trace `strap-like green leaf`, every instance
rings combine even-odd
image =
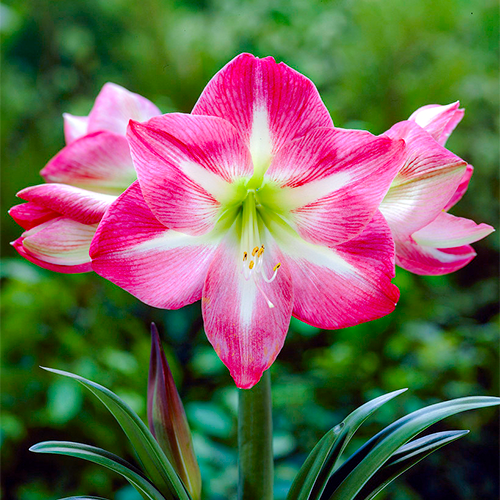
[[[177,474],[148,428],[131,408],[113,392],[102,386],[77,375],[64,371],[41,367],[45,370],[77,380],[94,394],[108,409],[120,425],[127,436],[136,452],[142,466],[147,475],[152,482],[168,500],[191,500]]]
[[[102,497],[90,496],[73,496],[69,497],[66,497],[58,500],[108,500]]]
[[[451,415],[465,411],[500,404],[500,398],[490,397],[467,397],[436,404],[416,411],[400,419],[387,427],[371,439],[338,468],[330,478],[320,500],[346,500],[354,498],[368,481],[401,446],[431,425]]]
[[[59,441],[48,441],[39,443],[31,447],[30,451],[38,453],[48,453],[65,455],[80,458],[101,465],[118,473],[125,477],[129,482],[141,495],[146,500],[164,500],[164,498],[158,490],[144,477],[140,471],[123,459],[105,450],[92,446],[79,443]]]
[[[382,468],[378,470],[355,497],[354,500],[371,500],[384,488],[407,470],[422,460],[427,456],[445,445],[457,440],[466,435],[470,431],[449,431],[436,433],[412,441],[401,447],[396,451]]]
[[[385,403],[408,389],[402,389],[381,396],[366,403],[353,412],[340,424],[333,428],[319,441],[305,461],[294,481],[286,500],[306,500],[319,498],[343,451],[356,431],[369,416]]]

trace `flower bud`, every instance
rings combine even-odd
[[[160,338],[154,322],[151,326],[152,344],[148,386],[148,422],[151,431],[189,492],[193,500],[199,500],[201,493],[201,478],[198,464],[194,452],[190,431],[185,412],[162,348]]]

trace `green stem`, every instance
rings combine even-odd
[[[263,375],[259,383],[250,389],[239,391],[238,437],[239,457],[239,479],[238,496],[239,500],[273,500],[273,461],[272,438],[272,420],[271,387],[269,369]]]

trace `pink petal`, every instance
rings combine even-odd
[[[443,211],[436,219],[426,226],[418,231],[412,234],[413,241],[421,246],[438,248],[440,249],[457,247],[472,243],[481,239],[487,236],[493,232],[495,228],[483,223],[477,224],[471,220],[464,218],[456,217]]]
[[[18,224],[26,230],[30,229],[62,215],[48,208],[32,202],[28,202],[14,206],[9,211],[9,215],[11,215],[16,222]]]
[[[87,134],[88,122],[88,116],[78,116],[72,115],[68,113],[63,113],[64,125],[64,132],[66,144],[69,144],[75,140]]]
[[[141,122],[161,114],[160,110],[152,103],[147,99],[120,86],[112,83],[106,83],[97,97],[94,105],[88,117],[88,133],[105,130],[113,132],[121,135],[125,135],[128,123],[130,119]]]
[[[405,147],[403,140],[392,140],[387,137],[377,137],[365,131],[319,128],[304,136],[290,143],[279,151],[265,176],[283,187],[276,200],[282,209],[291,210],[294,223],[301,236],[314,243],[330,245],[335,245],[351,239],[361,232],[372,218],[400,167]]]
[[[205,238],[188,236],[168,229],[154,217],[144,200],[138,182],[135,182],[109,209],[99,226],[90,251],[94,271],[126,290],[147,304],[158,308],[176,309],[200,299],[205,276],[216,247]]]
[[[89,248],[96,229],[97,225],[85,225],[64,217],[60,217],[28,230],[12,244],[20,254],[28,260],[46,269],[64,273],[77,273],[91,271]]]
[[[410,116],[409,120],[416,122],[419,126],[423,128],[440,144],[444,146],[449,136],[464,116],[464,110],[459,108],[459,101],[456,102],[445,106],[439,105],[427,105],[422,107],[417,110]]]
[[[227,121],[213,117],[197,116],[175,113],[152,119],[145,124],[131,122],[128,134],[132,154],[145,200],[156,217],[169,228],[194,235],[203,234],[212,228],[218,217],[220,204],[231,192],[230,184],[239,177],[252,175],[252,166],[249,151],[243,144],[235,128]]]
[[[394,245],[389,228],[380,213],[376,212],[374,218],[360,235],[346,243],[331,248],[311,244],[299,239],[285,238],[279,240],[280,247],[286,256],[282,267],[288,267],[291,273],[294,292],[294,302],[293,315],[303,321],[320,328],[331,329],[344,328],[379,318],[393,312],[399,297],[399,290],[390,282],[394,275]]]
[[[468,245],[453,248],[441,249],[421,246],[410,240],[396,242],[396,264],[401,267],[413,273],[421,275],[442,275],[454,272],[462,268],[470,262],[476,255],[472,247]]]
[[[270,367],[283,346],[292,312],[292,289],[289,269],[281,267],[273,283],[267,283],[257,275],[256,282],[252,276],[248,281],[243,277],[241,255],[237,239],[234,233],[229,233],[227,239],[220,245],[210,266],[203,290],[202,307],[205,329],[208,338],[222,361],[228,368],[237,386],[246,390],[257,383],[266,369]],[[268,276],[272,275],[272,268],[282,256],[274,243],[267,242],[264,268]],[[269,306],[268,301],[272,302],[273,308]]]
[[[448,203],[443,210],[446,211],[455,205],[463,196],[467,190],[471,178],[473,173],[473,165],[468,164],[458,187],[456,191]]]
[[[55,182],[68,184],[87,189],[114,194],[118,194],[128,187],[136,178],[136,174],[130,155],[129,147],[125,137],[109,132],[96,132],[76,140],[64,148],[53,158],[49,162],[41,172],[41,174],[47,182]]]
[[[283,63],[277,64],[272,57],[259,59],[250,54],[241,54],[231,61],[215,75],[205,88],[194,108],[192,113],[221,117],[231,122],[240,132],[245,142],[250,148],[255,166],[268,164],[272,155],[286,143],[316,127],[333,125],[329,114],[321,99],[317,90],[311,81]]]
[[[21,198],[38,206],[43,207],[83,224],[91,224],[98,223],[102,218],[107,209],[116,198],[116,196],[102,194],[89,191],[64,184],[50,183],[29,187],[24,189],[16,195]]]
[[[407,146],[406,159],[383,201],[380,208],[393,232],[406,237],[423,227],[435,219],[452,198],[457,190],[466,169],[466,163],[458,157],[436,143],[428,133],[411,121],[405,121],[395,125],[386,133],[389,137],[405,139]]]

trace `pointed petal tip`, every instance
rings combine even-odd
[[[259,371],[255,371],[251,373],[241,373],[241,371],[236,372],[236,370],[230,370],[231,377],[232,377],[238,389],[244,390],[248,390],[252,388],[259,383],[266,369]]]

